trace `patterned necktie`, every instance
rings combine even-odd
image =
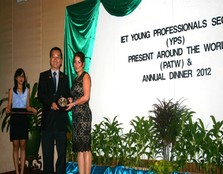
[[[55,92],[55,94],[57,90],[56,87],[56,77],[57,73],[55,72],[53,72],[53,80]]]

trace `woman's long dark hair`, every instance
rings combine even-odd
[[[15,73],[14,78],[14,84],[13,91],[17,94],[18,83],[16,79],[18,76],[24,76],[24,81],[22,89],[23,93],[25,92],[26,86],[26,76],[24,70],[22,68],[18,68]]]

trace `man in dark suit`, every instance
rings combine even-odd
[[[66,137],[67,125],[67,119],[68,115],[65,108],[64,109],[58,105],[58,99],[61,97],[70,98],[70,91],[68,77],[64,73],[59,70],[62,64],[62,53],[61,48],[55,47],[50,50],[50,64],[51,68],[45,72],[41,72],[39,78],[38,94],[38,98],[43,105],[42,118],[41,126],[42,138],[41,136],[42,142],[43,166],[43,174],[54,174],[54,143],[56,146],[57,155],[58,157],[56,163],[56,174],[62,174],[66,173],[66,149],[67,141]]]

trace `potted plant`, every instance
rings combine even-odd
[[[184,121],[191,117],[194,112],[187,108],[186,106],[182,105],[183,100],[179,100],[175,102],[171,99],[168,101],[162,100],[164,101],[162,101],[158,99],[159,103],[153,105],[153,110],[149,111],[154,114],[154,116],[150,115],[151,120],[152,118],[155,134],[160,141],[159,142],[162,154],[164,160],[170,161],[171,157],[170,153],[174,148],[177,138],[178,137],[180,133],[181,127],[184,123]]]
[[[37,111],[37,114],[33,115],[28,115],[29,121],[29,137],[27,141],[26,150],[26,158],[29,162],[29,159],[33,159],[38,158],[39,155],[38,154],[40,143],[40,128],[42,112],[42,106],[40,102],[38,100],[36,96],[37,91],[38,87],[38,83],[36,82],[33,86],[30,97],[30,106],[34,107]],[[4,131],[8,132],[10,125],[10,114],[7,114],[6,111],[6,107],[3,107],[1,110],[0,117],[1,115],[1,119],[3,119],[1,127],[2,132]],[[0,106],[1,108],[2,104],[8,101],[8,97],[5,97],[0,100]],[[30,88],[30,86],[31,85],[27,84],[27,87]]]

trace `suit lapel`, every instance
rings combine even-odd
[[[54,86],[52,76],[51,71],[50,69],[47,73],[48,83],[49,87],[52,92],[54,91]]]
[[[58,90],[59,92],[62,88],[62,86],[61,86],[63,83],[64,74],[60,71],[59,72],[59,76],[58,80],[59,79],[58,86]]]

